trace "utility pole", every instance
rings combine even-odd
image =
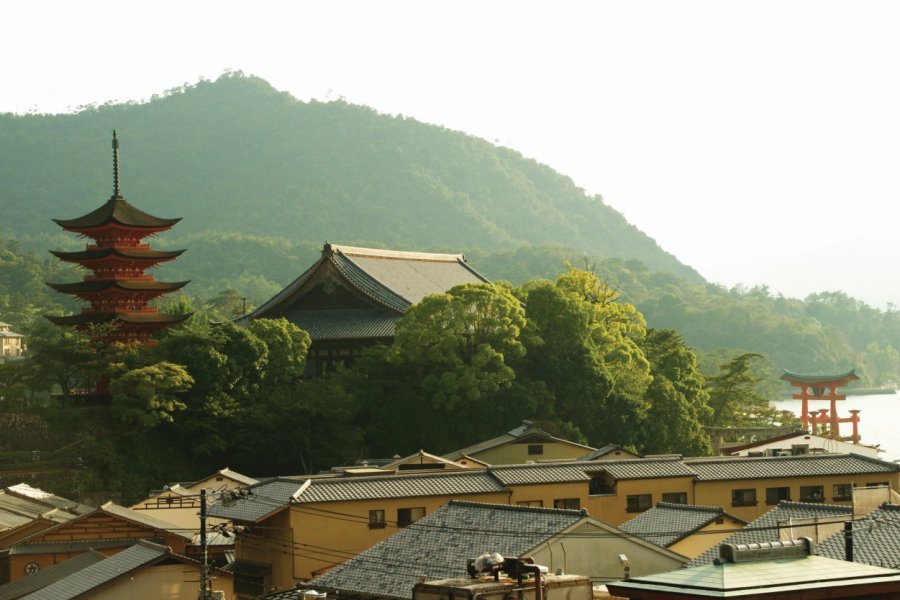
[[[200,587],[198,596],[198,600],[209,600],[208,572],[207,538],[206,531],[207,507],[206,488],[200,489],[200,542],[202,550],[202,555],[200,571]]]

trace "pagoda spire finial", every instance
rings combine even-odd
[[[114,186],[114,192],[113,197],[115,198],[120,197],[119,166],[118,165],[118,149],[119,145],[117,139],[116,130],[113,130],[112,144],[113,152],[113,164]]]

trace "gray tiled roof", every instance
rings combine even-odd
[[[552,483],[586,482],[591,479],[586,470],[596,468],[596,463],[572,462],[560,462],[558,463],[542,463],[519,465],[501,465],[489,467],[489,472],[505,485],[522,485]]]
[[[488,473],[480,469],[467,471],[397,475],[381,475],[369,477],[349,477],[311,480],[310,484],[298,497],[299,501],[305,503],[363,499],[412,497],[427,496],[476,494],[507,491],[505,487]]]
[[[72,558],[40,570],[35,573],[0,586],[0,600],[15,600],[32,593],[76,572],[105,559],[104,555],[95,551],[87,551]]]
[[[900,471],[900,465],[855,454],[836,454],[832,455],[808,455],[784,457],[741,457],[737,461],[734,457],[718,458],[684,458],[683,463],[696,472],[698,481],[741,479],[756,479],[811,476],[892,473]]]
[[[281,291],[255,310],[235,320],[237,324],[246,325],[253,319],[277,313],[288,315],[296,293],[307,283],[325,262],[329,262],[353,288],[388,311],[400,316],[410,305],[418,302],[427,295],[446,292],[454,286],[466,283],[488,282],[485,278],[469,267],[462,255],[406,252],[351,247],[325,243],[321,258]],[[386,330],[386,317],[373,314],[352,325],[356,328],[375,329],[378,333],[373,337],[383,337]],[[319,322],[309,322],[309,326],[318,326],[330,331],[331,339],[349,336],[335,332],[337,324],[326,322],[324,314]],[[313,319],[309,311],[302,311],[307,319]],[[313,339],[319,338],[311,332]]]
[[[77,571],[68,576],[53,583],[44,588],[24,597],[27,600],[69,600],[136,569],[159,560],[167,556],[170,550],[166,547],[142,540],[137,544],[101,561]]]
[[[900,569],[900,505],[886,504],[853,523],[853,562],[896,569]],[[816,553],[822,556],[839,560],[845,560],[845,534],[840,531],[816,546]]]
[[[659,478],[668,477],[694,477],[695,471],[685,464],[681,458],[671,458],[661,459],[645,458],[640,459],[594,462],[590,462],[590,471],[595,472],[605,471],[618,480]]]
[[[424,576],[431,580],[466,576],[466,561],[487,552],[498,552],[505,556],[520,556],[587,517],[584,511],[560,510],[452,501],[355,557],[333,568],[308,583],[308,587],[336,589],[351,593],[373,594],[381,597],[410,598],[413,586]]]
[[[669,503],[660,502],[654,507],[644,512],[620,526],[621,531],[635,535],[662,547],[667,547],[699,530],[726,513],[722,507],[711,507]]]
[[[402,315],[389,310],[372,308],[374,309],[340,309],[318,310],[289,310],[284,313],[284,317],[309,333],[312,338],[326,340],[366,338],[389,338],[394,336],[396,323]]]
[[[222,493],[220,500],[208,510],[209,516],[248,522],[255,522],[286,507],[290,502],[292,496],[304,485],[304,481],[292,479],[278,478],[264,481],[247,489],[250,494],[236,498],[232,498],[227,491]]]
[[[775,507],[751,522],[742,529],[725,539],[722,543],[742,544],[768,542],[779,539],[779,525],[789,521],[801,521],[813,519],[817,519],[829,522],[835,520],[848,518],[853,512],[851,507],[823,504],[782,501]],[[717,545],[690,561],[687,566],[691,567],[709,564],[719,555],[719,546]]]

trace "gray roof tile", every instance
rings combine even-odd
[[[683,459],[684,464],[695,471],[699,481],[716,480],[777,478],[829,475],[842,475],[884,473],[892,473],[900,471],[900,465],[855,454],[836,454],[832,455],[810,455],[783,457],[743,457],[689,458]]]
[[[645,458],[639,459],[594,462],[590,462],[590,471],[595,472],[605,471],[618,480],[659,478],[666,477],[695,477],[695,471],[690,467],[684,464],[683,460],[679,458],[667,458],[663,459]]]
[[[573,462],[542,463],[519,465],[501,465],[489,467],[489,472],[505,485],[522,485],[551,483],[588,482],[591,477],[585,471],[591,469],[596,469],[596,463]]]
[[[481,470],[468,471],[395,475],[381,475],[369,477],[347,477],[327,479],[312,479],[310,484],[298,497],[298,502],[322,502],[376,498],[393,498],[457,494],[475,494],[507,491],[505,487],[488,473]]]
[[[782,501],[775,507],[751,522],[742,529],[725,539],[722,543],[743,544],[767,542],[779,539],[779,526],[790,521],[801,521],[813,519],[818,519],[830,522],[836,519],[845,519],[852,515],[852,507],[822,504]],[[711,564],[719,554],[719,546],[716,545],[689,562],[687,566],[691,567]]]
[[[242,496],[236,492],[232,496],[228,491],[222,493],[219,501],[208,510],[209,516],[248,522],[255,522],[287,506],[293,496],[306,482],[294,479],[277,478],[264,481],[247,488],[248,494]]]
[[[853,521],[853,562],[896,569],[900,569],[900,505],[885,504],[858,521]],[[838,532],[816,546],[816,553],[822,556],[839,560],[845,560],[845,536],[843,532]]]
[[[722,516],[726,514],[723,508],[659,502],[655,507],[650,509],[621,525],[620,529],[627,533],[635,535],[662,547],[667,547],[699,530]]]
[[[351,593],[373,594],[381,597],[410,598],[413,586],[423,575],[429,579],[441,579],[466,576],[466,561],[487,552],[498,552],[505,556],[520,556],[587,517],[585,511],[547,509],[452,501],[355,557],[307,583],[308,587],[338,589]]]

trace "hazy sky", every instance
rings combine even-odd
[[[665,248],[715,282],[761,284],[793,296],[838,288],[874,304],[900,303],[898,171],[900,164],[900,2],[760,1],[523,1],[251,1],[4,0],[0,30],[0,112],[63,112],[84,104],[143,99],[203,77],[213,79],[228,68],[259,76],[300,99],[338,98],[467,132],[517,150],[564,173],[590,193],[597,193]]]

